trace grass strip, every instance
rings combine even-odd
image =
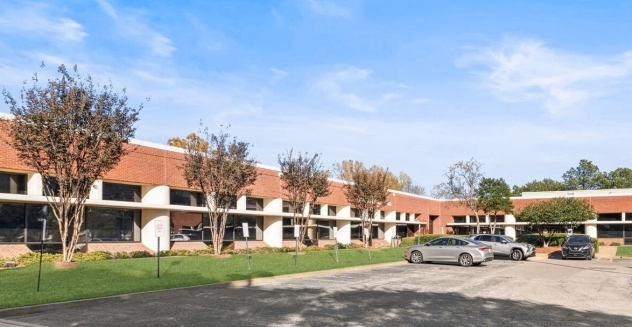
[[[235,255],[225,258],[219,258],[208,256],[160,257],[161,276],[157,279],[157,258],[123,259],[79,262],[72,269],[58,269],[51,263],[43,263],[42,270],[40,292],[36,293],[38,272],[38,264],[32,264],[19,268],[0,270],[0,308],[8,308],[83,299],[207,284],[211,284],[305,272],[401,261],[404,248],[386,248],[371,251],[372,261],[366,249],[350,249],[338,250],[339,263],[335,259],[335,251],[316,251],[299,254],[296,267],[294,253],[268,253],[251,255],[251,271],[247,267],[247,257],[243,255]]]
[[[632,257],[632,246],[619,246],[617,249],[616,256],[628,257]]]

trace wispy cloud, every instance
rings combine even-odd
[[[542,104],[549,112],[556,114],[581,103],[592,97],[598,96],[607,91],[606,87],[632,74],[632,51],[607,58],[572,53],[548,47],[544,42],[534,39],[525,39],[507,38],[498,46],[482,48],[459,59],[456,65],[467,66],[481,64],[485,67],[480,73],[486,86],[496,96],[503,101],[510,102],[534,102]]]
[[[349,11],[341,6],[335,2],[330,0],[309,0],[309,7],[312,12],[318,15],[325,16],[342,17],[350,15]]]
[[[288,72],[277,68],[271,68],[270,70],[273,74],[273,76],[271,80],[272,83],[276,83],[285,78],[288,74]]]
[[[0,13],[0,33],[21,33],[30,36],[44,37],[73,42],[80,42],[89,34],[84,31],[84,27],[74,20],[64,17],[57,17],[53,16],[55,11],[43,4],[28,5],[24,4],[18,8],[7,8]]]
[[[155,31],[146,24],[142,22],[139,16],[130,12],[125,11],[121,13],[116,10],[110,3],[105,0],[97,0],[97,2],[103,11],[114,20],[116,26],[122,36],[132,38],[137,41],[144,44],[150,48],[152,52],[160,56],[168,57],[176,49],[173,45],[171,40],[162,34]]]

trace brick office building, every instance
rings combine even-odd
[[[106,250],[112,252],[142,250],[154,251],[158,248],[153,225],[156,220],[164,221],[172,234],[183,234],[185,241],[170,242],[169,238],[161,238],[161,249],[192,249],[205,248],[210,239],[205,209],[200,191],[188,188],[179,167],[183,164],[184,152],[180,148],[137,141],[126,145],[131,152],[122,159],[119,165],[100,180],[96,181],[86,205],[84,230],[90,230],[84,246],[87,251]],[[41,239],[42,217],[48,220],[46,243],[51,247],[59,243],[59,234],[56,221],[48,207],[43,191],[41,176],[18,160],[16,153],[8,143],[4,132],[0,130],[0,257],[12,257],[37,248]],[[225,242],[239,248],[245,245],[242,228],[244,222],[248,223],[250,246],[294,246],[293,229],[289,204],[284,202],[278,168],[259,165],[257,179],[250,196],[238,198],[227,223]],[[387,204],[375,218],[371,233],[374,244],[388,245],[394,236],[448,233],[465,234],[473,232],[476,220],[467,209],[453,206],[448,201],[391,190]],[[591,203],[599,215],[596,220],[585,223],[577,230],[599,238],[606,243],[632,244],[632,189],[615,190],[577,191],[527,193],[512,199],[517,209],[532,201],[559,196],[571,196],[585,199]],[[309,222],[308,241],[317,245],[358,242],[362,233],[357,211],[346,201],[343,190],[343,181],[332,180],[332,193],[311,207],[313,215]],[[498,216],[497,232],[514,237],[525,231],[526,224],[518,221],[511,215]],[[490,218],[481,216],[483,230],[488,231]]]

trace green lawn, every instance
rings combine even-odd
[[[632,257],[632,246],[619,246],[617,249],[616,257],[617,256]]]
[[[123,259],[83,262],[78,262],[75,268],[67,269],[58,269],[51,263],[43,263],[40,292],[36,292],[37,286],[38,264],[30,264],[23,268],[0,270],[0,308],[6,308],[65,301],[180,287],[224,282],[312,271],[390,262],[401,261],[404,248],[386,248],[379,250],[371,250],[372,260],[369,260],[367,249],[349,249],[339,250],[339,264],[335,260],[335,251],[317,251],[299,254],[296,267],[293,253],[278,253],[252,254],[251,268],[249,272],[245,255],[234,255],[228,258],[218,258],[207,256],[160,257],[161,277],[157,278],[157,258]]]

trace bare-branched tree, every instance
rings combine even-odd
[[[448,171],[443,174],[447,180],[434,187],[434,193],[435,197],[453,200],[450,204],[460,206],[464,206],[470,209],[476,218],[476,232],[480,233],[479,203],[477,196],[477,189],[484,175],[482,171],[482,164],[472,158],[467,161],[461,161],[448,168]]]
[[[361,220],[363,240],[365,247],[369,248],[369,236],[366,232],[370,233],[375,214],[387,203],[388,192],[388,181],[389,171],[380,167],[374,166],[370,169],[367,169],[362,166],[354,166],[349,172],[351,182],[344,185],[344,192],[349,203],[361,213]]]
[[[3,95],[14,117],[8,124],[13,147],[17,150],[19,158],[27,165],[34,168],[42,176],[46,198],[58,222],[63,254],[63,262],[71,262],[78,240],[79,233],[83,227],[85,202],[95,181],[117,165],[121,157],[127,153],[124,146],[135,133],[134,124],[142,107],[134,108],[128,106],[124,88],[121,95],[115,93],[111,84],[102,86],[94,83],[89,75],[85,78],[79,77],[76,65],[71,73],[63,66],[57,68],[62,77],[52,80],[48,80],[44,86],[39,86],[37,76],[33,77],[34,82],[33,86],[21,90],[22,103],[18,104],[8,91],[3,90]]]
[[[319,153],[311,157],[306,153],[304,154],[299,153],[295,158],[293,155],[293,150],[289,150],[285,155],[278,155],[278,161],[282,173],[280,177],[283,189],[286,191],[285,195],[292,209],[294,225],[300,225],[299,243],[303,243],[306,235],[308,223],[312,213],[310,206],[314,206],[320,198],[327,196],[331,193],[329,180],[330,172],[323,169]]]
[[[210,228],[215,255],[220,255],[222,247],[229,210],[235,198],[245,195],[249,195],[251,190],[247,188],[254,184],[258,175],[255,160],[249,157],[249,143],[238,141],[223,131],[216,135],[209,133],[207,128],[203,133],[207,139],[197,138],[191,138],[186,146],[185,161],[183,168],[185,178],[189,187],[196,187],[201,189],[205,197],[210,220]],[[206,151],[198,151],[203,148],[202,141],[207,143]]]

